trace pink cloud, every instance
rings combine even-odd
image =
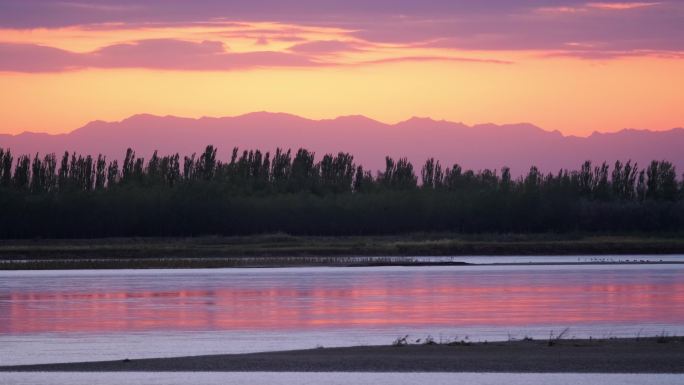
[[[600,42],[604,50],[667,50],[680,53],[683,49],[681,21],[684,10],[684,0],[494,0],[490,1],[452,0],[421,1],[417,0],[348,0],[344,1],[296,0],[226,1],[208,0],[92,0],[1,0],[0,27],[25,29],[76,26],[98,28],[101,24],[113,29],[115,25],[144,27],[169,25],[178,26],[218,25],[228,23],[243,27],[253,41],[262,36],[273,42],[280,35],[305,36],[306,31],[290,32],[278,28],[271,34],[249,29],[249,23],[266,22],[282,26],[295,25],[317,28],[332,28],[346,30],[348,35],[374,43],[416,44],[439,40],[459,41],[459,48],[474,48],[480,50],[563,50],[567,42]]]
[[[629,10],[634,9],[654,6],[662,4],[661,2],[620,2],[616,3],[612,2],[591,2],[587,3],[587,7],[596,9],[607,10]]]
[[[93,4],[85,2],[67,1],[62,1],[58,3],[63,7],[72,8],[78,10],[95,11],[106,12],[121,12],[138,11],[144,8],[138,5],[131,5],[109,4]]]
[[[334,40],[323,40],[319,41],[313,41],[295,45],[289,48],[289,51],[301,53],[316,54],[331,54],[343,52],[347,52],[360,51],[360,44],[356,43]]]
[[[45,72],[62,71],[81,67],[81,58],[79,54],[74,53],[51,47],[29,44],[7,43],[0,43],[0,71],[27,72]]]
[[[229,70],[268,67],[302,67],[324,65],[305,55],[284,52],[266,51],[239,53],[227,52],[222,42],[213,41],[194,42],[170,39],[152,39],[108,46],[89,53],[76,53],[55,48],[29,44],[0,43],[0,71],[25,72],[53,72],[89,68],[141,68],[167,70]]]
[[[592,60],[609,60],[624,57],[646,56],[670,59],[684,59],[684,53],[673,52],[669,51],[641,50],[614,50],[610,51],[604,50],[578,49],[574,49],[572,50],[558,51],[544,54],[543,57],[568,57]]]
[[[623,11],[655,6],[662,4],[661,2],[589,2],[581,5],[569,6],[570,5],[562,6],[539,7],[534,10],[538,13],[547,14],[579,14],[586,13],[592,10],[611,11]]]
[[[226,60],[227,53],[222,42],[215,41],[203,41],[198,43],[187,41],[168,39],[152,39],[108,46],[91,53],[84,55],[85,62],[94,67],[138,67],[163,69],[170,67],[180,69],[189,69],[207,67],[213,67]]]
[[[293,35],[287,34],[288,35],[278,34],[280,35],[272,34],[266,34],[262,32],[246,31],[236,31],[232,32],[222,32],[214,34],[216,36],[220,38],[233,39],[245,39],[258,41],[262,42],[264,41],[268,42],[272,41],[293,42],[303,42],[307,40],[306,38],[297,35]]]
[[[534,10],[538,13],[549,14],[573,14],[586,11],[586,8],[582,7],[564,6],[559,6],[555,7],[541,7]]]
[[[479,63],[502,64],[514,64],[510,61],[491,59],[470,58],[464,57],[436,56],[404,56],[402,57],[397,57],[366,61],[358,64],[379,64],[388,63],[411,62],[443,61],[452,62],[466,62]]]
[[[0,71],[19,72],[56,72],[94,68],[139,68],[160,70],[207,71],[224,71],[257,68],[278,67],[319,67],[335,65],[349,65],[330,60],[330,54],[347,51],[358,51],[361,44],[338,41],[317,41],[292,46],[288,52],[268,51],[238,52],[229,52],[221,41],[208,41],[196,42],[172,39],[149,39],[125,43],[110,45],[91,52],[77,53],[56,48],[30,44],[0,43]],[[356,63],[351,65],[368,65],[397,62],[420,61],[438,61],[481,62],[503,64],[511,64],[506,61],[446,56],[410,56],[404,55]]]

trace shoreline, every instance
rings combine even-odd
[[[624,262],[605,261],[581,262],[577,264],[641,263],[653,264],[659,261],[640,262],[627,260],[633,255],[663,255],[684,254],[684,236],[674,234],[654,236],[636,235],[528,234],[410,234],[398,236],[355,236],[333,237],[295,236],[283,234],[249,236],[182,238],[137,238],[0,240],[0,270],[165,268],[285,267],[324,266],[414,266],[469,265],[460,261],[434,261],[430,262],[411,260],[410,257],[509,256],[593,256],[620,255],[626,257]]]
[[[211,269],[232,268],[255,269],[280,268],[328,267],[343,268],[382,267],[451,267],[455,266],[466,267],[536,266],[590,266],[669,265],[683,265],[684,261],[598,262],[531,262],[509,263],[493,263],[441,262],[418,262],[408,261],[404,262],[356,263],[349,264],[344,262],[338,263],[311,263],[307,264],[295,263],[288,264],[281,261],[262,263],[243,263],[230,258],[209,260],[201,259],[191,260],[176,258],[154,260],[68,260],[0,262],[0,271],[30,271],[53,270],[112,270],[135,269],[143,270],[148,269]]]
[[[195,371],[224,372],[444,372],[572,373],[684,373],[684,337],[660,337],[620,339],[563,339],[468,343],[463,341],[440,344],[433,343],[418,345],[388,346],[364,346],[255,353],[105,361],[12,366],[0,367],[0,372],[35,372],[39,371],[60,372],[191,372]]]

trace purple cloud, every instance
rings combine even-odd
[[[358,63],[363,65],[368,64],[378,64],[402,62],[419,62],[434,61],[457,62],[483,63],[498,64],[515,64],[511,61],[491,59],[484,59],[460,57],[438,56],[404,56],[402,57],[397,57],[373,60],[360,63]]]
[[[300,53],[315,54],[334,54],[344,52],[353,52],[361,50],[361,44],[334,40],[322,40],[320,41],[313,41],[295,45],[289,48],[289,51]]]
[[[74,53],[55,48],[38,45],[28,44],[0,43],[0,71],[29,72],[51,72],[62,71],[81,67],[81,59],[79,54]]]
[[[368,65],[397,62],[418,61],[437,61],[482,62],[501,64],[510,64],[510,62],[475,58],[464,58],[444,56],[401,56],[369,61],[358,62],[354,64],[340,64],[331,59],[328,55],[342,49],[353,50],[355,45],[338,44],[331,42],[316,42],[289,52],[261,51],[236,53],[227,51],[223,43],[216,41],[193,42],[173,39],[149,39],[107,46],[89,53],[76,53],[56,48],[30,44],[0,43],[0,71],[19,72],[55,72],[93,68],[140,68],[162,70],[206,70],[225,71],[243,69],[274,67],[320,67],[336,65]]]
[[[98,67],[139,67],[163,69],[167,68],[182,69],[208,69],[223,65],[229,65],[230,61],[222,43],[215,41],[204,41],[199,43],[169,39],[153,39],[129,43],[112,45],[100,49],[92,53],[83,55],[83,59],[89,66]]]
[[[177,25],[222,20],[228,22],[251,21],[271,21],[296,24],[345,28],[355,31],[354,36],[372,43],[389,42],[400,44],[431,44],[443,48],[488,50],[567,50],[572,43],[591,44],[595,52],[626,51],[638,52],[655,51],[684,52],[684,2],[672,0],[650,1],[530,0],[495,0],[483,1],[461,0],[263,0],[257,1],[215,0],[89,0],[58,1],[54,0],[3,0],[0,4],[0,26],[19,28],[49,27],[117,22],[132,25],[143,23],[173,23]]]
[[[271,0],[248,1],[238,0],[198,0],[190,2],[185,0],[4,0],[1,5],[0,25],[24,28],[66,26],[110,22],[193,22],[222,19],[231,20],[251,20],[324,23],[336,21],[344,23],[355,19],[372,20],[379,16],[398,15],[411,15],[421,18],[451,14],[504,13],[527,7],[530,2],[525,0],[490,0],[486,2],[467,0],[433,0],[428,2],[419,0]],[[557,1],[547,1],[547,3],[560,3]]]
[[[0,43],[0,71],[29,72],[53,72],[89,68],[140,68],[170,70],[229,70],[266,67],[303,67],[325,64],[316,62],[308,56],[279,52],[263,51],[259,52],[233,53],[227,52],[221,42],[211,41],[193,42],[169,39],[153,39],[113,45],[88,53],[75,53],[55,48],[29,44]]]

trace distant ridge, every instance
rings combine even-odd
[[[385,124],[360,115],[344,116],[333,119],[313,120],[285,113],[255,112],[233,117],[205,117],[196,119],[145,114],[134,115],[119,122],[94,121],[67,134],[24,133],[16,135],[0,134],[0,147],[9,148],[16,154],[28,154],[73,151],[85,154],[104,154],[110,159],[121,159],[127,147],[135,149],[138,156],[148,158],[155,149],[163,154],[178,153],[185,155],[201,151],[208,143],[218,146],[220,159],[228,159],[233,147],[271,151],[278,147],[297,149],[302,147],[315,151],[319,157],[326,153],[348,152],[354,154],[356,162],[374,170],[384,168],[384,156],[408,157],[418,170],[427,157],[434,157],[447,167],[458,162],[462,167],[476,169],[510,167],[517,176],[535,165],[546,172],[556,172],[562,168],[577,169],[584,160],[601,161],[632,160],[643,166],[651,160],[668,160],[674,163],[680,172],[684,171],[684,129],[678,128],[666,131],[654,131],[627,129],[614,133],[595,133],[586,138],[562,135],[559,131],[547,131],[528,123],[502,125],[484,124],[469,126],[464,124],[416,117],[396,124]]]

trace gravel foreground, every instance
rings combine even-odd
[[[684,373],[684,337],[662,337],[654,338],[594,340],[528,341],[438,344],[395,346],[368,346],[241,354],[142,359],[95,362],[65,363],[0,367],[0,371],[34,371],[113,372],[119,371],[140,372],[206,371],[245,372],[255,371],[300,372],[512,372],[529,373],[533,372],[612,373]]]

